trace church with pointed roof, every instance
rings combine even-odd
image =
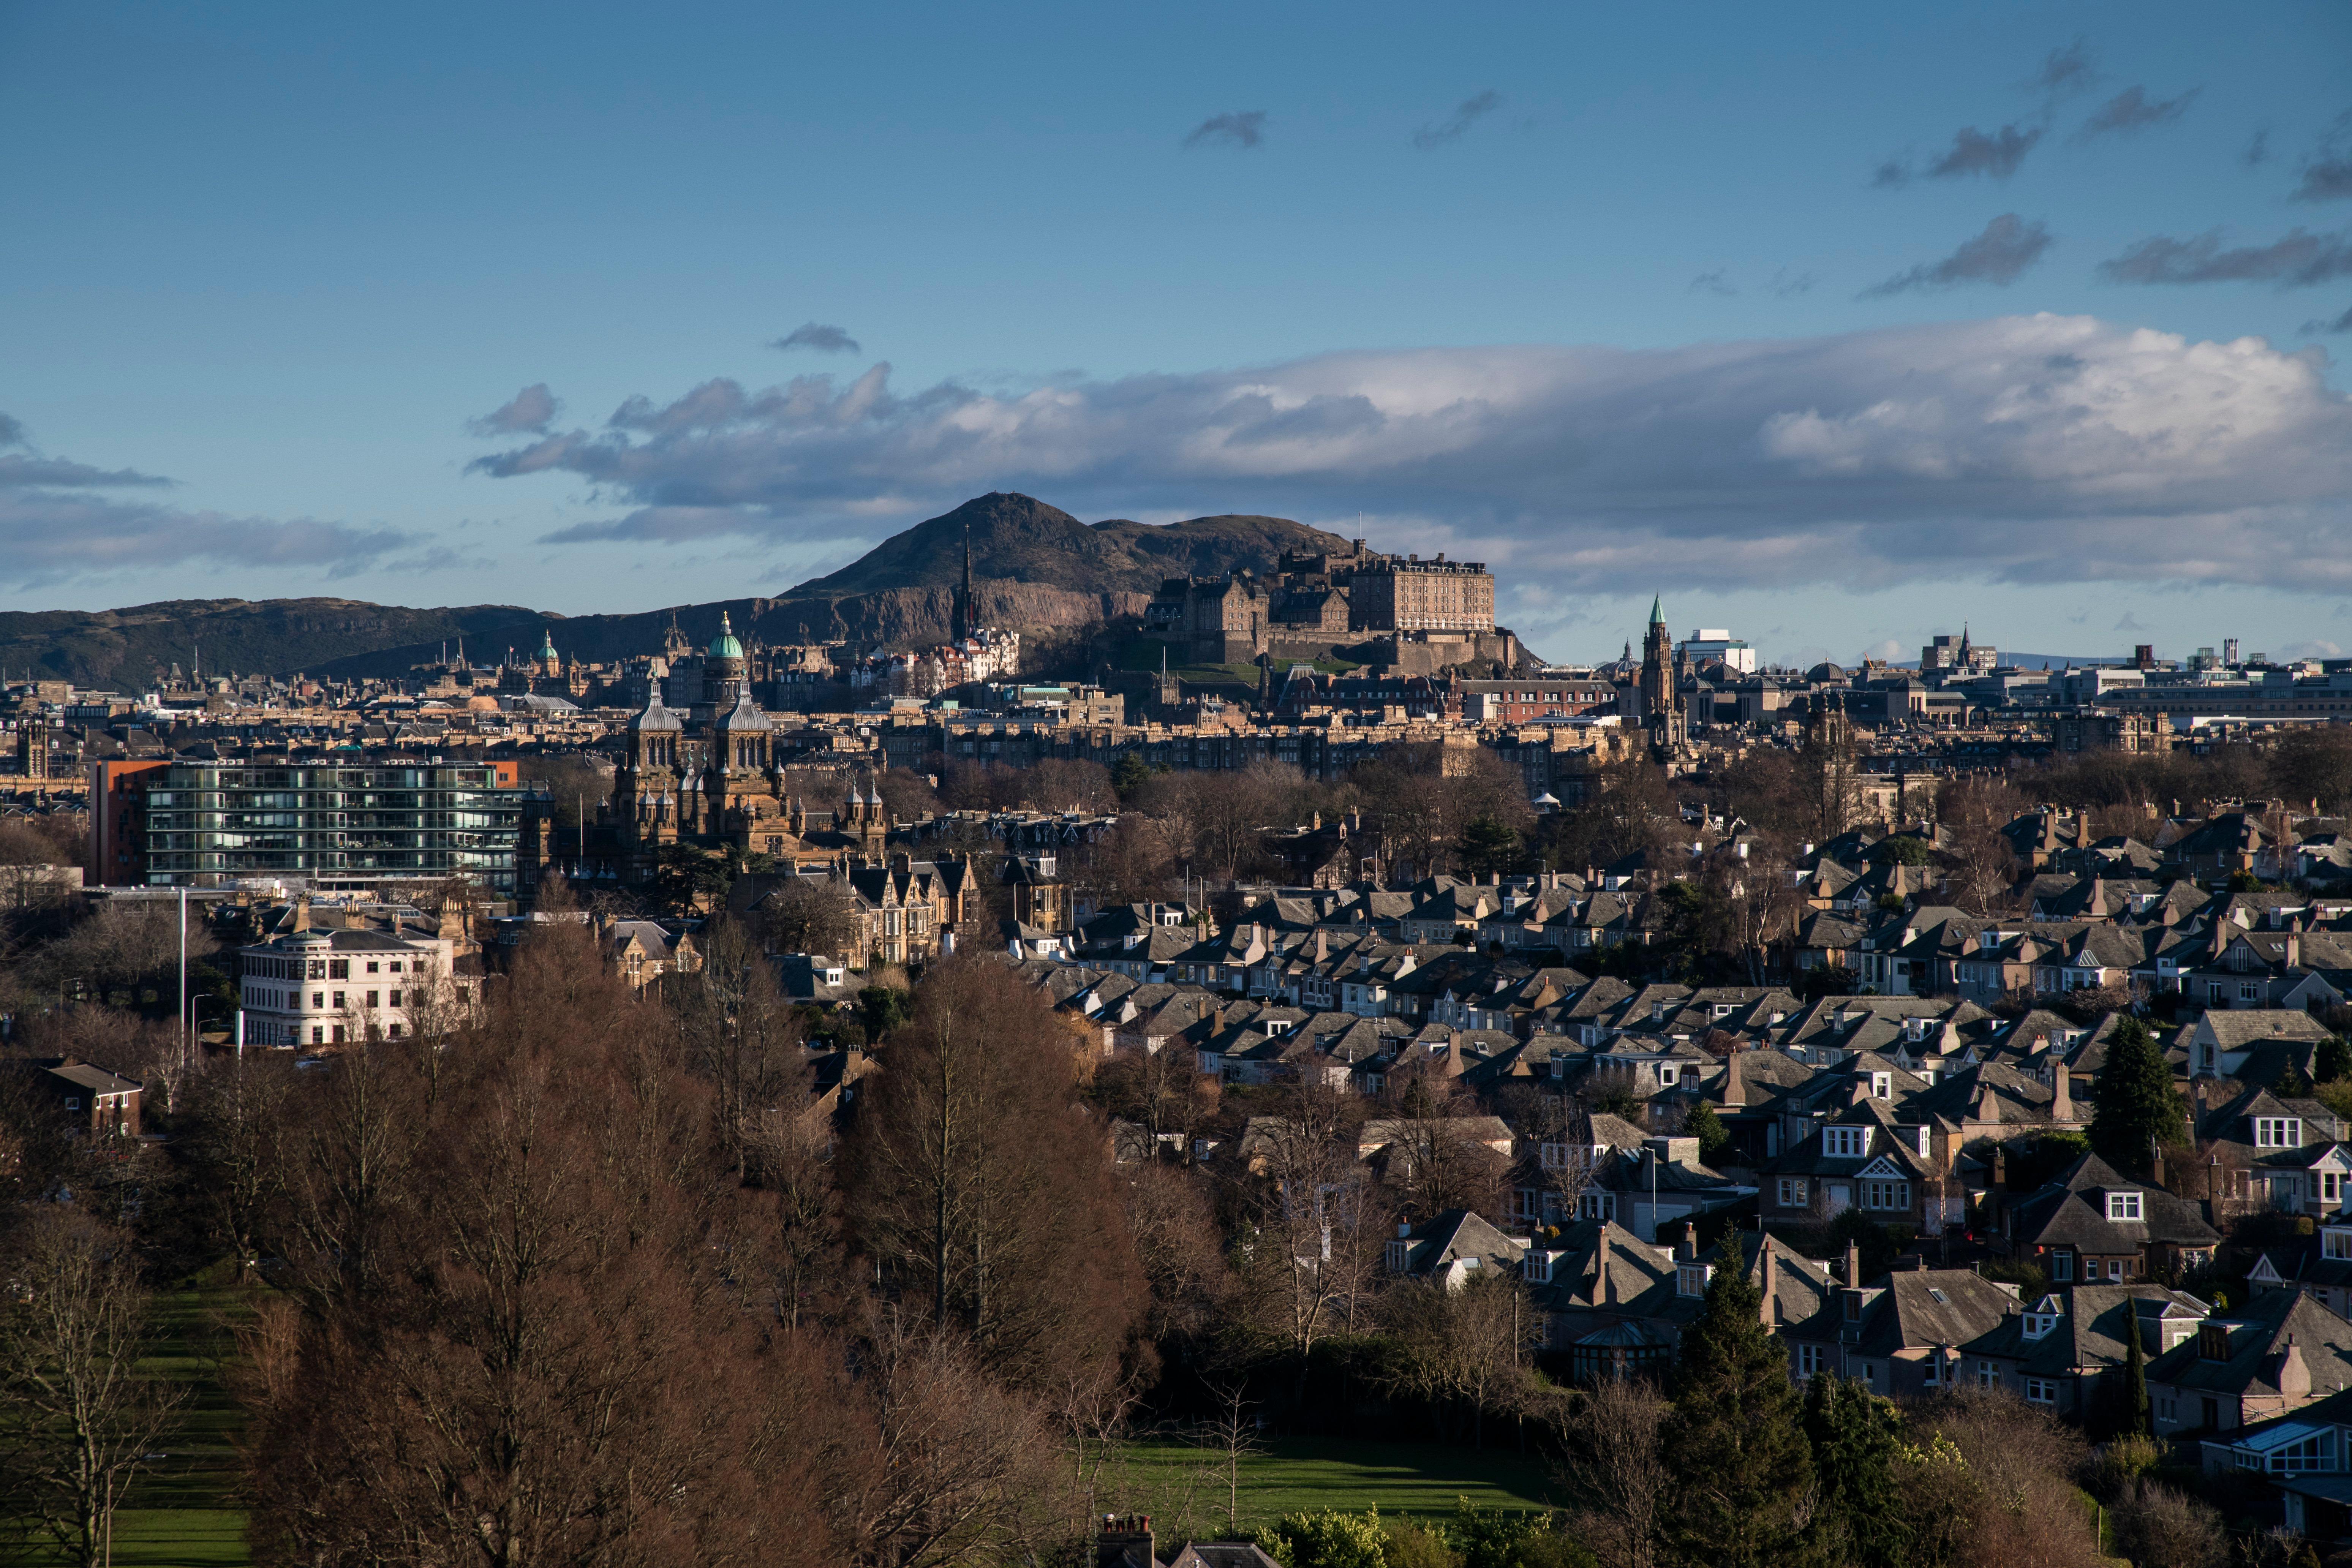
[[[787,795],[774,723],[752,697],[745,651],[724,614],[719,632],[703,656],[700,699],[683,711],[665,705],[658,687],[627,725],[610,810],[624,852],[644,870],[664,845],[682,842],[784,858],[819,849],[828,857],[849,853],[879,859],[890,826],[877,786],[852,784],[844,807],[811,813],[808,804]],[[813,827],[822,829],[823,845],[810,843]]]

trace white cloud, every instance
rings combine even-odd
[[[278,521],[188,510],[110,495],[109,490],[167,488],[172,480],[130,469],[106,470],[68,459],[12,454],[0,458],[0,586],[25,588],[100,579],[149,568],[190,565],[325,568],[330,575],[349,575],[414,540],[394,530],[306,520]],[[0,445],[25,446],[21,425],[0,414]]]
[[[988,489],[1019,489],[1093,515],[1255,510],[1479,552],[1530,580],[1586,593],[1644,584],[1829,582],[1865,587],[1961,574],[2030,583],[2062,576],[2352,589],[2352,560],[2341,547],[2352,483],[2352,404],[2325,384],[2322,358],[2252,339],[2210,342],[2080,317],[2032,316],[1656,351],[1529,346],[1332,353],[1244,370],[1052,381],[1024,392],[992,394],[949,382],[901,395],[877,363],[845,387],[820,375],[759,391],[715,379],[664,405],[632,397],[602,431],[561,432],[474,465],[500,478],[557,469],[586,478],[626,513],[565,531],[563,539],[646,540],[739,534],[780,541],[885,532]]]

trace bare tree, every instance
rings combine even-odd
[[[21,1511],[79,1568],[111,1563],[113,1519],[128,1485],[173,1424],[182,1400],[179,1389],[140,1373],[137,1363],[153,1351],[144,1291],[124,1238],[68,1208],[46,1208],[27,1218],[14,1261],[15,1297],[0,1320],[0,1390],[5,1388],[16,1473],[24,1489]]]
[[[1670,1405],[1648,1382],[1633,1378],[1601,1381],[1568,1396],[1560,1424],[1561,1458],[1555,1472],[1564,1489],[1576,1500],[1582,1520],[1580,1533],[1605,1568],[1653,1568],[1657,1561],[1659,1524],[1668,1482],[1660,1459],[1661,1431]]]
[[[828,879],[795,878],[766,895],[754,910],[767,951],[863,957],[853,951],[859,939],[859,925],[845,886]]]
[[[908,1306],[939,1331],[967,1336],[986,1365],[1013,1386],[1034,1390],[1053,1384],[1076,1363],[1116,1361],[1129,1354],[1148,1297],[1111,1181],[1107,1131],[1077,1098],[1069,1032],[1048,1006],[1007,967],[988,958],[959,957],[933,967],[916,996],[914,1016],[891,1036],[888,1067],[862,1091],[843,1181],[856,1245],[903,1292]]]
[[[1468,1208],[1496,1222],[1505,1217],[1504,1185],[1509,1163],[1505,1156],[1480,1140],[1475,1119],[1482,1110],[1474,1097],[1433,1068],[1395,1072],[1389,1076],[1396,1110],[1386,1130],[1393,1135],[1388,1179],[1409,1214],[1425,1218],[1450,1208]]]
[[[1537,1336],[1538,1320],[1520,1281],[1504,1272],[1481,1269],[1454,1287],[1435,1279],[1409,1281],[1391,1289],[1383,1303],[1382,1317],[1390,1336],[1391,1355],[1386,1377],[1392,1387],[1428,1401],[1442,1412],[1449,1406],[1467,1413],[1474,1446],[1483,1447],[1484,1421],[1488,1414],[1516,1414],[1527,1391],[1525,1355]]]
[[[929,1332],[894,1321],[877,1329],[866,1352],[877,1400],[882,1452],[881,1479],[861,1497],[854,1535],[869,1544],[870,1561],[898,1568],[940,1568],[967,1563],[1033,1561],[1046,1539],[1067,1528],[1072,1511],[1047,1423],[1039,1408],[991,1378],[959,1335]]]
[[[1235,1376],[1212,1386],[1217,1400],[1215,1413],[1199,1432],[1212,1456],[1211,1466],[1216,1482],[1225,1494],[1225,1514],[1228,1531],[1235,1539],[1240,1537],[1239,1487],[1244,1462],[1262,1449],[1257,1436],[1257,1417],[1253,1407],[1245,1402],[1246,1383]]]
[[[194,1079],[188,1098],[189,1128],[178,1143],[194,1175],[194,1185],[208,1213],[215,1234],[235,1260],[239,1279],[258,1263],[258,1239],[269,1210],[281,1194],[284,1167],[280,1146],[293,1094],[291,1063],[274,1054],[257,1051],[220,1061]]]
[[[1255,1170],[1245,1193],[1250,1224],[1235,1256],[1244,1321],[1297,1358],[1302,1381],[1313,1346],[1345,1325],[1370,1280],[1386,1213],[1355,1155],[1355,1108],[1328,1087],[1303,1079],[1287,1085],[1277,1113],[1256,1121],[1244,1157]]]

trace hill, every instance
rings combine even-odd
[[[992,491],[894,536],[846,568],[801,584],[791,596],[846,595],[909,587],[952,587],[961,577],[965,531],[969,529],[976,578],[1046,584],[1085,592],[1150,594],[1167,576],[1216,575],[1244,567],[1257,573],[1271,572],[1283,550],[1345,550],[1346,539],[1287,520],[1260,515],[1218,515],[1157,526],[1118,519],[1089,525],[1055,507],[1024,495]]]
[[[176,663],[185,671],[200,658],[203,668],[215,673],[285,674],[299,670],[318,672],[355,654],[398,647],[436,652],[440,643],[465,640],[471,654],[495,656],[507,647],[535,647],[542,616],[525,607],[499,605],[420,610],[331,597],[254,602],[238,599],[171,601],[111,610],[0,613],[0,676],[18,679],[29,673],[94,689],[127,690],[150,684]]]
[[[1345,540],[1283,519],[1255,516],[1213,516],[1161,526],[1118,519],[1091,525],[1032,497],[992,492],[897,534],[847,567],[773,598],[740,598],[631,614],[566,616],[515,605],[413,608],[333,598],[172,601],[110,610],[0,613],[0,677],[68,679],[83,687],[127,691],[149,688],[174,664],[226,674],[395,675],[463,643],[478,662],[536,647],[546,628],[561,651],[600,662],[657,648],[672,616],[698,643],[714,635],[723,610],[740,632],[772,644],[851,640],[908,644],[946,637],[969,523],[980,620],[1032,634],[1082,627],[1123,615],[1140,615],[1146,596],[1167,576],[1271,570],[1282,550],[1341,548]]]

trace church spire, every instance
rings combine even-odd
[[[1662,611],[1660,596],[1654,595],[1654,604],[1649,618],[1649,624],[1653,626],[1661,626],[1664,624]]]
[[[963,524],[963,558],[961,587],[956,595],[953,612],[952,638],[960,643],[971,636],[973,605],[972,584],[972,563],[970,525],[968,518]]]

